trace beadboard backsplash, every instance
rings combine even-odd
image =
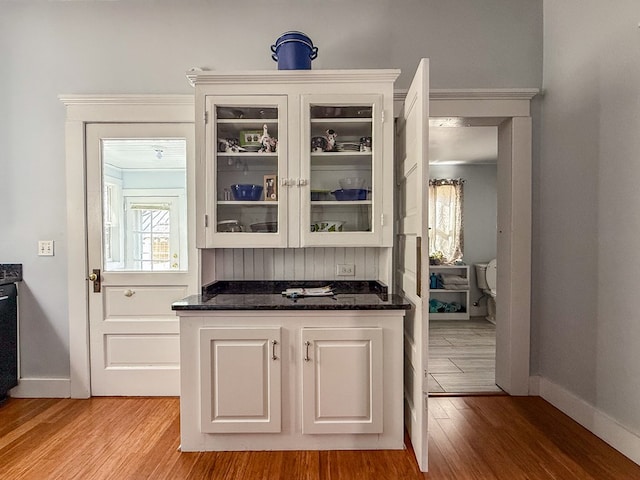
[[[202,250],[201,259],[203,284],[215,280],[379,280],[379,248],[356,248],[310,248],[288,249],[216,249]],[[355,276],[336,276],[336,268],[337,264],[351,264],[355,266]]]

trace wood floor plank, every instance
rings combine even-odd
[[[610,447],[539,397],[512,397],[504,396],[445,397],[429,398],[429,474],[420,473],[407,435],[405,450],[353,451],[195,452],[179,452],[179,401],[175,398],[95,398],[87,400],[10,400],[0,411],[1,430],[0,441],[0,480],[89,480],[106,479],[129,480],[245,480],[397,480],[548,480],[625,480],[640,479],[640,467]]]

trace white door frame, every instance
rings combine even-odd
[[[532,144],[531,99],[539,93],[538,89],[527,88],[523,89],[430,89],[430,117],[461,117],[468,118],[477,125],[498,126],[498,204],[497,260],[500,267],[498,271],[497,289],[500,293],[497,316],[501,320],[496,331],[496,383],[510,395],[528,395],[530,371],[531,255],[531,172]],[[396,106],[405,100],[406,92],[396,92],[395,98]]]
[[[91,396],[90,379],[88,293],[87,283],[88,265],[85,182],[86,176],[85,151],[86,137],[86,124],[102,122],[109,123],[194,123],[194,95],[117,95],[101,96],[79,95],[61,95],[59,98],[66,107],[65,134],[67,203],[67,246],[68,258],[67,262],[68,274],[67,278],[69,321],[70,376],[70,394],[72,398],[87,398]],[[190,268],[199,268],[199,258],[189,258]],[[194,175],[194,171],[187,174]]]

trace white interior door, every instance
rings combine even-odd
[[[405,425],[408,430],[418,463],[422,471],[427,471],[427,444],[428,432],[427,413],[428,391],[428,303],[429,299],[428,278],[428,143],[428,120],[429,66],[428,59],[422,59],[407,94],[402,112],[398,120],[396,148],[397,215],[396,236],[396,273],[397,291],[406,297],[412,304],[412,309],[408,310],[405,320]]]
[[[179,325],[170,303],[197,291],[198,260],[194,233],[193,124],[88,124],[87,129],[87,231],[89,275],[89,327],[92,395],[179,395]]]

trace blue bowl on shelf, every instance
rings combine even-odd
[[[332,192],[332,193],[338,201],[349,201],[366,200],[367,194],[367,189],[339,189]]]
[[[231,186],[231,190],[234,200],[239,201],[259,201],[261,198],[263,190],[263,186],[259,185],[251,184],[235,184]]]

